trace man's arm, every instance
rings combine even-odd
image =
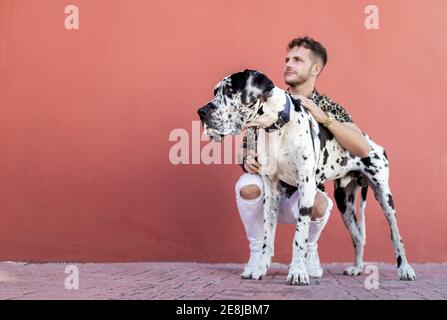
[[[333,134],[337,141],[347,150],[352,154],[361,158],[367,157],[371,150],[368,142],[360,129],[352,122],[341,122],[335,119],[334,119],[328,127],[329,131]],[[329,118],[328,117],[325,112],[318,107],[313,101],[306,97],[300,96],[301,104],[309,110],[317,122],[322,123]]]
[[[257,161],[257,155],[255,150],[256,148],[256,133],[253,128],[249,128],[245,133],[243,138],[242,149],[242,154],[239,154],[239,162],[242,168],[245,173],[259,174],[260,165]]]

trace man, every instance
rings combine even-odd
[[[284,80],[288,87],[287,92],[292,98],[301,100],[301,104],[310,112],[319,123],[329,123],[328,128],[340,144],[351,153],[362,158],[367,156],[370,151],[370,147],[361,130],[353,123],[351,118],[344,108],[333,102],[327,96],[321,95],[315,88],[315,82],[327,62],[327,51],[320,43],[309,37],[301,37],[293,40],[289,43],[284,68]],[[248,276],[248,267],[256,262],[262,253],[263,239],[263,182],[259,175],[260,165],[256,159],[256,154],[254,150],[245,150],[243,166],[245,172],[236,183],[236,197],[237,205],[249,242],[250,258],[241,276],[244,277]],[[309,230],[307,265],[309,277],[321,277],[323,273],[319,259],[317,241],[328,220],[333,205],[331,200],[323,190],[318,190],[315,199],[312,214],[312,219]],[[289,186],[289,192],[282,196],[279,205],[278,223],[297,223],[298,212],[296,187]],[[246,136],[243,145],[246,149]]]

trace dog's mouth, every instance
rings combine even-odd
[[[208,126],[207,124],[203,123],[204,131],[205,135],[209,136],[212,139],[217,142],[221,142],[226,134],[221,133],[217,130]]]
[[[217,142],[221,142],[225,136],[230,135],[237,135],[241,133],[242,129],[243,128],[240,128],[230,129],[225,132],[221,132],[218,130],[210,127],[205,123],[203,122],[204,131],[205,135],[209,136],[212,139]]]

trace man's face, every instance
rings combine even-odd
[[[315,72],[313,72],[313,67],[315,63],[311,50],[303,47],[294,47],[288,51],[285,59],[284,74],[284,82],[288,85],[294,87],[302,84],[308,81],[309,77],[315,76]]]

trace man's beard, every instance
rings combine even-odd
[[[285,83],[290,86],[295,87],[301,85],[309,80],[309,75],[298,75],[296,79],[294,80],[285,80]]]
[[[292,87],[295,87],[301,85],[305,83],[309,80],[311,71],[309,67],[309,70],[304,74],[297,74],[297,78],[295,80],[291,80],[285,81],[286,84]]]

